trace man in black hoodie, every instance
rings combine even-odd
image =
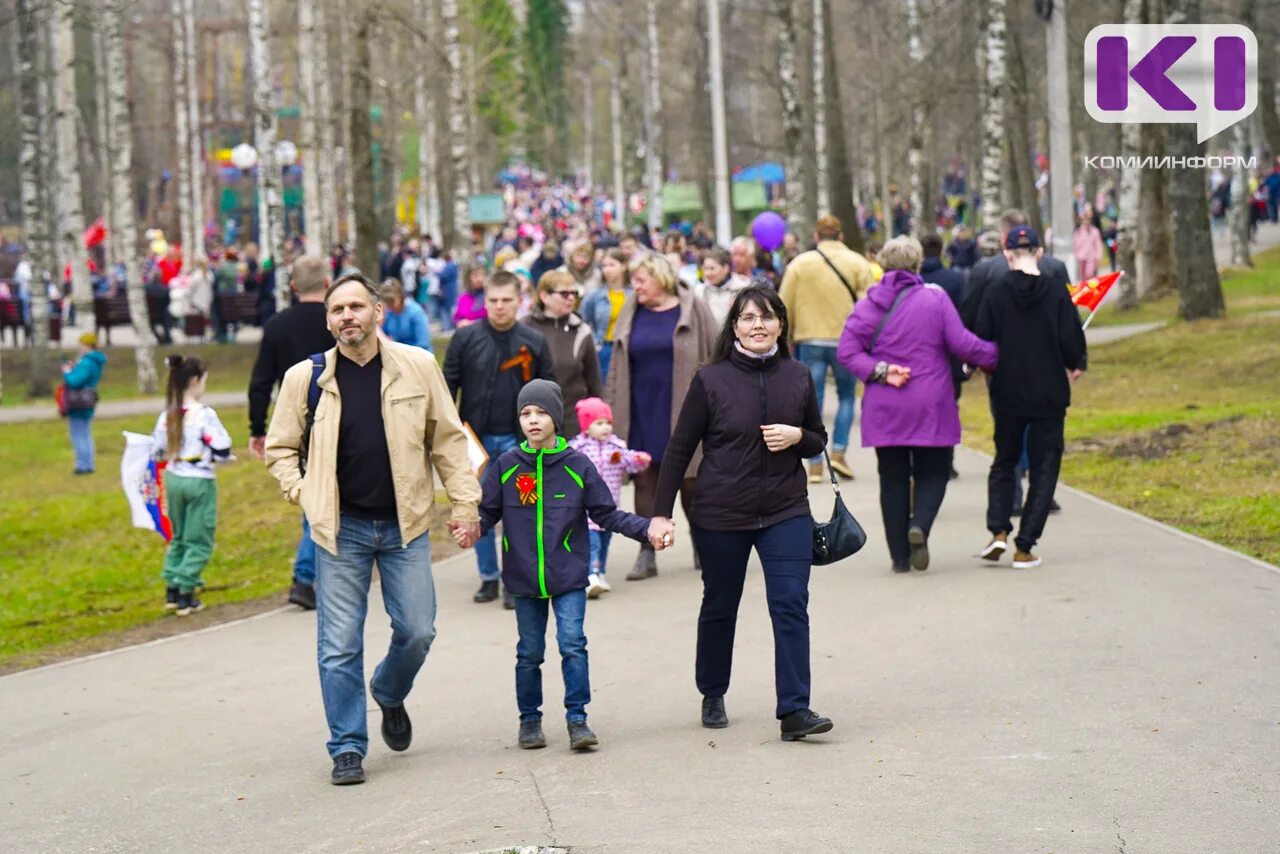
[[[1042,273],[1039,266],[1042,251],[1038,234],[1027,225],[1011,228],[1006,238],[1004,255],[1009,269],[997,285],[989,289],[981,305],[973,332],[999,345],[999,365],[990,385],[996,452],[989,476],[987,522],[992,538],[981,554],[986,560],[998,560],[1008,548],[1014,495],[1015,468],[1021,456],[1025,434],[1030,476],[1028,495],[1015,543],[1014,568],[1032,568],[1041,563],[1032,550],[1043,532],[1059,473],[1064,445],[1064,420],[1070,401],[1070,386],[1085,368],[1086,344],[1078,315],[1066,288],[1053,276]]]

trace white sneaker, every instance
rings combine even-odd
[[[598,598],[601,593],[605,592],[607,588],[601,584],[601,577],[593,573],[589,575],[589,582],[587,590],[587,598],[592,599]]]
[[[611,586],[607,581],[605,575],[601,574],[596,574],[597,583],[603,592],[611,592]]]

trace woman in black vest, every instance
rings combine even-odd
[[[711,362],[694,376],[662,463],[653,515],[669,518],[688,463],[700,442],[704,453],[695,488],[698,499],[691,509],[694,541],[701,557],[704,591],[698,627],[696,681],[702,696],[702,723],[709,728],[728,726],[723,699],[729,684],[737,612],[751,549],[755,548],[762,562],[775,641],[776,716],[781,722],[781,739],[790,741],[829,731],[833,723],[810,710],[808,591],[812,549],[812,528],[804,460],[824,450],[827,439],[809,369],[791,358],[787,344],[788,323],[784,303],[772,288],[753,284],[736,295],[720,333]]]

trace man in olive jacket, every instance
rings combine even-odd
[[[383,712],[382,737],[393,751],[407,750],[413,731],[403,703],[433,641],[436,606],[428,534],[434,513],[433,468],[438,471],[453,509],[449,527],[473,542],[479,531],[479,484],[468,463],[466,436],[435,357],[423,349],[380,340],[376,333],[384,312],[373,284],[357,275],[342,277],[330,287],[325,299],[327,323],[338,345],[327,352],[317,377],[309,360],[287,371],[266,438],[266,461],[288,501],[303,505],[317,548],[317,627],[321,691],[331,735],[327,748],[334,763],[332,783],[339,785],[364,782],[362,759],[368,748],[363,661],[363,633],[372,565],[378,563],[384,600],[393,628],[389,651],[374,673],[368,689]],[[316,398],[308,437],[309,396]]]

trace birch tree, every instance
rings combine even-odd
[[[318,148],[319,122],[317,107],[315,64],[319,51],[315,13],[316,0],[298,0],[298,86],[301,114],[299,143],[301,151],[304,230],[305,247],[308,254],[317,254],[324,241],[321,233],[323,226],[320,210],[322,202],[319,186],[320,160]]]
[[[797,37],[792,0],[775,0],[774,8],[781,25],[779,34],[777,65],[782,104],[782,121],[785,143],[785,179],[789,228],[799,234],[806,234],[811,230],[805,220],[805,206],[803,172],[805,126],[797,77],[796,56],[796,43]]]
[[[1250,228],[1250,195],[1248,187],[1249,174],[1248,167],[1244,165],[1244,153],[1248,151],[1248,130],[1245,122],[1238,122],[1233,129],[1233,140],[1234,150],[1241,153],[1237,158],[1230,177],[1230,205],[1228,217],[1228,227],[1230,234],[1231,256],[1231,265],[1237,267],[1252,267],[1253,263],[1249,246]]]
[[[448,75],[450,154],[453,181],[452,218],[452,233],[447,236],[445,245],[454,249],[456,259],[461,260],[470,251],[471,241],[469,216],[470,174],[470,161],[466,129],[465,96],[458,22],[458,0],[442,0],[441,13],[444,35],[444,46]]]
[[[648,227],[652,230],[661,228],[663,224],[662,181],[662,111],[660,45],[657,18],[657,0],[647,0],[647,24],[648,74],[645,112],[648,122],[646,137],[647,147],[647,159],[646,163]]]
[[[1001,182],[1003,164],[1005,87],[1006,0],[985,0],[987,15],[986,48],[984,89],[986,107],[983,116],[983,152],[981,172],[981,221],[984,226],[995,226],[1004,205]]]
[[[336,230],[338,202],[337,159],[335,148],[335,121],[331,78],[328,0],[313,0],[314,29],[316,45],[314,93],[317,128],[316,142],[317,148],[317,190],[319,198],[317,209],[317,221],[314,231],[319,253],[324,254],[339,238]]]
[[[46,397],[51,391],[47,353],[48,305],[44,276],[51,266],[52,237],[49,226],[46,152],[41,143],[49,104],[42,60],[49,44],[43,11],[38,0],[18,0],[16,10],[18,25],[18,73],[21,109],[20,118],[20,191],[24,225],[24,251],[31,270],[30,291],[32,352],[30,366],[28,393],[31,397]]]
[[[277,310],[282,310],[290,304],[288,280],[284,272],[283,233],[283,211],[280,183],[280,173],[276,158],[277,132],[277,114],[272,95],[271,65],[268,44],[268,22],[264,0],[249,0],[249,33],[253,79],[254,144],[258,154],[257,177],[259,228],[259,244],[262,258],[271,257]]]
[[[925,125],[924,110],[920,93],[923,79],[924,54],[922,45],[919,0],[907,0],[908,48],[908,59],[916,81],[911,98],[908,155],[911,219],[909,233],[917,236],[930,228],[926,228],[929,218],[925,207],[927,190],[924,174],[924,143]]]
[[[1138,249],[1137,230],[1142,178],[1141,170],[1133,164],[1121,167],[1117,203],[1116,240],[1116,265],[1127,273],[1118,283],[1118,309],[1129,309],[1138,305]],[[1132,163],[1141,153],[1141,126],[1135,123],[1126,123],[1121,126],[1121,153],[1123,162]],[[1134,25],[1143,23],[1142,0],[1126,0],[1124,8],[1124,23]]]
[[[366,12],[355,22],[353,51],[354,58],[351,70],[351,99],[348,105],[351,141],[350,159],[354,192],[354,211],[356,235],[356,255],[358,266],[370,278],[376,280],[379,274],[377,243],[379,238],[374,188],[372,133],[370,110],[372,95],[372,47],[374,18]]]
[[[825,0],[813,0],[812,18],[813,40],[813,101],[814,107],[813,120],[816,183],[817,189],[816,207],[818,215],[822,216],[831,212],[830,187],[827,135],[828,104],[826,78],[827,55],[826,50],[827,27],[826,23]]]
[[[94,26],[91,35],[94,73],[93,77],[96,120],[94,128],[94,145],[97,170],[102,179],[101,212],[107,233],[103,248],[109,272],[110,266],[120,259],[119,238],[112,202],[110,171],[113,160],[114,139],[110,128],[110,111],[107,97],[109,73],[105,43],[105,36],[107,29],[105,7],[99,7],[94,13]]]
[[[185,257],[190,260],[205,256],[204,160],[203,153],[201,116],[199,106],[195,13],[195,0],[182,0],[183,29],[186,43],[184,52],[187,79],[186,98],[188,129],[189,163],[188,170],[191,184],[190,209],[193,223],[192,242]]]
[[[131,320],[135,336],[135,358],[139,391],[145,394],[155,394],[158,385],[154,359],[155,337],[149,322],[145,289],[137,259],[138,236],[131,180],[132,155],[133,151],[129,110],[127,68],[125,57],[125,21],[127,0],[106,0],[104,43],[112,140],[111,188],[114,225],[119,234],[119,260],[126,269],[126,289]]]
[[[431,103],[426,62],[422,60],[430,49],[425,31],[419,29],[415,41],[415,51],[420,59],[415,64],[414,84],[415,116],[418,133],[418,163],[417,216],[419,232],[432,234],[439,241],[438,224],[433,218],[438,202],[436,198],[435,125],[435,112]],[[426,22],[429,13],[427,0],[414,0],[413,12],[416,22]]]
[[[611,133],[612,161],[612,170],[615,216],[619,224],[626,225],[626,197],[624,171],[624,150],[621,79],[616,67],[611,62],[609,66],[610,76]]]
[[[183,0],[170,0],[173,59],[172,68],[172,97],[176,148],[177,186],[176,206],[179,218],[180,241],[184,251],[184,260],[189,265],[192,260],[194,222],[191,206],[190,144],[189,135],[189,115],[186,96],[187,84],[186,38]]]
[[[92,296],[88,265],[88,254],[82,238],[85,227],[82,205],[82,176],[79,159],[80,147],[76,93],[76,63],[74,33],[75,5],[67,0],[57,7],[54,22],[55,35],[52,46],[56,72],[55,121],[57,202],[59,253],[60,262],[55,267],[55,277],[67,263],[71,265],[71,298],[79,318],[92,318]]]

